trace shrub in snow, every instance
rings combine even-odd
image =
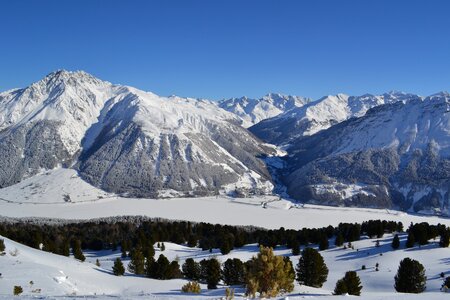
[[[20,286],[14,286],[13,290],[13,294],[16,296],[20,295],[23,291],[23,288]]]
[[[185,293],[194,293],[198,294],[201,292],[201,288],[198,282],[194,281],[193,282],[189,282],[182,286],[181,290]]]
[[[233,300],[234,298],[234,293],[235,293],[234,289],[230,288],[227,287],[225,290],[225,299],[228,300]]]
[[[2,239],[0,239],[0,252],[4,252],[5,251],[5,247],[4,240]]]
[[[397,292],[408,293],[419,293],[423,292],[426,288],[426,282],[427,278],[425,275],[425,270],[424,266],[417,261],[409,258],[404,258],[400,263],[398,271],[395,277],[395,288]]]
[[[450,276],[445,279],[443,284],[441,288],[441,291],[448,293],[450,293]]]

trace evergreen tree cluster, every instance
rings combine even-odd
[[[69,256],[71,246],[74,250],[75,245],[78,255],[81,249],[101,250],[117,249],[120,244],[122,251],[122,258],[130,256],[131,249],[140,247],[145,257],[153,256],[148,251],[154,251],[151,246],[157,241],[167,241],[179,244],[186,244],[191,247],[199,246],[204,250],[218,248],[225,255],[235,248],[252,243],[257,243],[262,246],[267,247],[287,246],[297,256],[301,245],[317,244],[321,250],[328,249],[328,240],[336,236],[336,244],[342,245],[343,243],[359,240],[361,234],[379,234],[381,228],[384,233],[402,230],[401,223],[382,221],[377,220],[365,222],[361,224],[342,223],[336,227],[330,226],[322,228],[291,230],[287,230],[282,227],[276,230],[268,230],[259,228],[179,221],[170,221],[158,219],[146,219],[129,217],[127,218],[73,222],[53,223],[46,224],[38,221],[19,222],[6,222],[0,223],[0,234],[16,241],[38,249],[42,243],[44,251]],[[165,246],[162,242],[160,250]]]
[[[441,224],[435,225],[431,225],[425,222],[421,222],[423,223],[419,223],[413,224],[411,223],[408,229],[408,237],[406,243],[406,248],[411,248],[418,244],[419,246],[428,244],[430,240],[434,239],[440,236],[440,247],[448,247],[449,234],[449,230],[446,226]]]

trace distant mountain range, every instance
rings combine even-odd
[[[342,94],[324,97],[316,101],[303,97],[269,94],[259,99],[233,98],[217,102],[188,98],[162,97],[127,86],[116,85],[98,79],[84,72],[57,71],[26,88],[0,92],[0,187],[9,186],[47,169],[63,167],[76,169],[84,180],[109,192],[138,197],[157,197],[196,196],[224,193],[238,195],[271,193],[275,184],[284,185],[289,196],[300,201],[320,204],[395,208],[436,213],[448,213],[450,204],[450,96],[446,92],[427,97],[397,92],[375,95],[350,96]]]

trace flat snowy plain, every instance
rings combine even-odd
[[[406,228],[410,222],[427,222],[433,224],[441,223],[450,226],[450,219],[441,217],[415,215],[389,210],[342,208],[308,205],[301,207],[273,196],[234,199],[222,196],[216,197],[173,199],[158,200],[125,198],[106,193],[82,181],[72,169],[57,169],[33,177],[13,186],[0,190],[0,215],[10,217],[37,217],[71,219],[85,219],[115,216],[134,215],[237,225],[251,225],[269,228],[284,228],[320,227],[347,222],[360,222],[373,219],[402,221]],[[161,281],[136,276],[128,273],[120,278],[111,274],[112,261],[121,254],[117,251],[85,252],[87,260],[83,263],[71,258],[56,255],[24,246],[5,238],[6,254],[0,257],[0,299],[11,299],[13,285],[21,285],[24,289],[23,299],[71,299],[79,297],[83,299],[221,299],[225,294],[223,285],[217,290],[208,291],[204,285],[201,295],[188,295],[180,293],[180,287],[187,282],[181,279]],[[405,234],[401,238],[401,249],[393,251],[390,246],[392,235],[386,235],[380,239],[380,247],[375,247],[376,240],[364,238],[354,243],[355,250],[332,247],[322,253],[330,270],[329,278],[321,290],[297,285],[292,293],[279,299],[347,299],[349,296],[331,296],[335,283],[347,270],[355,270],[361,278],[363,287],[361,299],[447,299],[448,295],[439,291],[442,281],[439,275],[442,271],[446,276],[450,276],[450,249],[439,248],[436,240],[420,248],[404,249]],[[420,295],[397,294],[393,288],[394,278],[400,259],[410,257],[418,260],[425,266],[428,279],[426,292]],[[216,249],[211,252],[169,243],[165,243],[167,248],[163,253],[171,260],[178,258],[181,265],[189,257],[199,260],[213,256],[223,262],[232,256],[246,261],[258,252],[257,245],[247,245],[224,256]],[[298,262],[299,256],[291,256],[290,250],[280,247],[275,250],[278,255],[289,255],[295,266]],[[237,299],[244,298],[242,288],[236,288]],[[100,268],[95,265],[96,258],[101,262]],[[375,271],[375,263],[380,263],[379,271]],[[366,270],[361,270],[362,265],[366,265]],[[156,257],[162,252],[157,250]],[[330,239],[330,246],[335,243]]]

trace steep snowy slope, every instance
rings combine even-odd
[[[413,99],[419,99],[420,97],[415,95],[396,92],[392,92],[377,96],[368,94],[360,96],[348,96],[344,94],[332,95],[324,97],[318,100],[288,111],[277,116],[263,121],[251,127],[249,130],[262,139],[268,142],[281,145],[285,145],[299,137],[311,135],[323,130],[352,117],[359,117],[364,115],[368,109],[379,105],[401,101],[405,101]]]
[[[99,133],[92,145],[82,153],[78,167],[83,178],[108,191],[132,195],[152,197],[167,195],[203,195],[216,192],[220,189],[246,189],[256,192],[269,192],[273,185],[268,181],[269,175],[262,160],[256,158],[274,151],[259,142],[247,131],[237,124],[236,116],[219,109],[212,102],[174,97],[164,98],[124,86],[119,95],[109,101],[102,112],[101,120],[86,134],[92,139],[92,135]]]
[[[309,137],[298,138],[290,148],[290,156],[286,159],[289,168],[284,177],[290,195],[302,201],[312,201],[316,203],[387,207],[395,206],[416,211],[429,210],[445,213],[449,212],[450,200],[450,94],[440,93],[424,99],[415,99],[404,102],[400,101],[370,109],[365,116],[348,120]]]
[[[220,190],[247,189],[256,192],[269,192],[272,187],[264,163],[258,157],[270,154],[273,150],[263,145],[247,131],[238,125],[239,119],[233,114],[220,109],[213,102],[175,97],[165,98],[129,87],[115,85],[99,80],[84,72],[59,71],[50,74],[40,81],[27,88],[5,92],[0,95],[0,187],[8,186],[47,169],[52,169],[59,166],[69,167],[75,165],[84,179],[108,191],[140,196],[153,196],[215,193]]]
[[[261,121],[278,115],[291,109],[302,106],[311,101],[309,98],[271,93],[259,99],[253,99],[245,97],[237,98],[225,99],[219,102],[220,107],[235,114],[241,118],[243,127],[249,127]]]

